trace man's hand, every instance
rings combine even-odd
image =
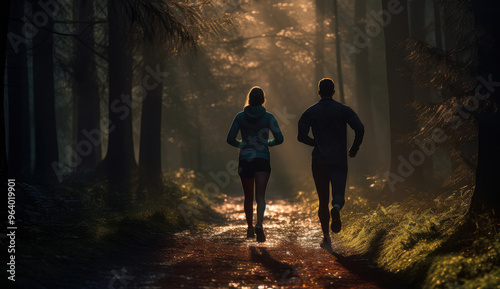
[[[352,147],[349,151],[349,157],[354,158],[357,154],[358,151],[357,150],[353,150]]]

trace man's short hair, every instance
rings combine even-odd
[[[329,97],[333,95],[335,90],[335,85],[333,80],[329,78],[322,78],[318,84],[318,88],[319,94],[323,97]]]

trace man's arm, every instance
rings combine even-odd
[[[364,132],[365,132],[364,127],[364,126],[355,112],[350,108],[348,108],[347,111],[347,122],[352,129],[354,130],[355,134],[354,142],[353,143],[349,151],[349,156],[351,157],[355,157],[358,151],[363,140]]]
[[[298,141],[311,146],[315,146],[316,144],[315,140],[309,136],[309,132],[311,125],[311,120],[309,115],[306,110],[306,112],[304,112],[299,120],[298,125],[298,135],[297,137]]]

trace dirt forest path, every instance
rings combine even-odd
[[[321,235],[316,218],[302,211],[300,206],[287,203],[283,201],[268,201],[267,210],[264,226],[267,237],[266,243],[258,243],[253,239],[246,239],[246,225],[244,219],[243,198],[231,198],[216,210],[228,217],[226,223],[197,231],[199,233],[185,232],[177,234],[157,256],[160,262],[166,269],[147,285],[142,286],[135,282],[130,282],[130,286],[116,287],[125,288],[384,288],[383,277],[364,260],[345,249],[333,238],[333,252],[329,252],[319,247]]]

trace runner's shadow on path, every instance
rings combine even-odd
[[[299,276],[298,271],[296,266],[288,263],[279,261],[272,257],[269,253],[267,247],[260,247],[250,246],[250,258],[253,262],[262,264],[272,275],[276,280],[281,281],[288,283],[295,282]]]
[[[340,265],[350,272],[358,276],[366,281],[373,281],[377,283],[384,288],[399,289],[403,289],[413,288],[407,284],[406,284],[400,280],[397,280],[394,275],[377,267],[366,258],[361,255],[354,255],[344,256],[334,251],[332,247],[323,247],[327,252],[333,256]]]

